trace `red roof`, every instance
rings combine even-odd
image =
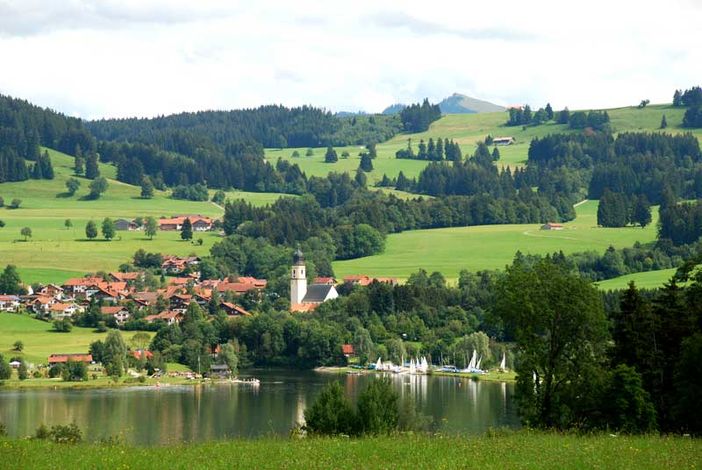
[[[236,314],[246,316],[251,316],[251,313],[247,311],[238,305],[233,303],[226,302],[222,302],[221,305],[224,306],[228,313],[233,311],[235,315]]]
[[[51,354],[48,358],[48,364],[65,363],[69,361],[78,362],[85,362],[89,363],[93,361],[93,358],[91,354]]]
[[[336,279],[332,277],[315,277],[313,283],[316,284],[320,284],[333,285],[337,283]]]
[[[354,348],[352,344],[343,344],[342,347],[342,353],[345,355],[352,355],[355,353]]]
[[[101,313],[105,315],[114,315],[116,314],[127,310],[125,307],[121,306],[104,306],[102,307],[101,308]]]
[[[146,359],[150,359],[153,357],[153,353],[151,351],[145,350],[134,350],[136,351],[131,351],[130,354],[136,359],[141,359],[143,355]]]

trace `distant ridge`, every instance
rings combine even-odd
[[[468,114],[494,112],[506,111],[504,107],[495,104],[487,101],[481,100],[457,93],[455,93],[438,103],[443,114]],[[406,105],[402,104],[394,104],[383,110],[383,114],[398,114]]]

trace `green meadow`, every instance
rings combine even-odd
[[[552,122],[537,126],[527,127],[508,127],[504,125],[507,119],[507,112],[466,114],[454,114],[446,115],[432,124],[428,131],[415,134],[400,134],[376,146],[378,157],[373,161],[374,169],[368,176],[369,182],[373,183],[381,180],[384,173],[393,178],[402,170],[407,177],[416,177],[426,165],[425,161],[395,159],[395,152],[407,146],[407,140],[411,139],[415,152],[420,139],[439,138],[451,138],[460,144],[464,155],[472,154],[478,142],[483,141],[487,135],[497,136],[511,136],[516,140],[514,145],[499,147],[501,158],[499,163],[504,166],[518,166],[526,162],[530,142],[533,138],[555,133],[572,132],[566,125],[560,125]],[[672,133],[689,132],[681,127],[684,112],[683,108],[674,108],[670,105],[650,105],[645,108],[627,107],[607,110],[610,116],[612,128],[615,132],[640,131],[655,131]],[[330,172],[355,172],[360,162],[359,153],[364,150],[362,146],[334,147],[339,157],[339,162],[331,164],[323,162],[326,148],[313,148],[314,156],[305,157],[306,148],[266,149],[266,159],[272,163],[281,158],[297,163],[308,176],[324,176]],[[665,113],[669,128],[663,130],[659,130],[661,119]],[[691,130],[698,137],[702,136],[702,129]],[[350,154],[348,159],[340,158],[344,150]],[[292,154],[296,149],[301,157],[292,158]]]
[[[676,267],[671,269],[643,272],[626,275],[596,283],[601,290],[614,290],[625,289],[632,280],[638,288],[651,289],[655,289],[663,286],[676,273]]]
[[[220,218],[224,210],[211,202],[195,202],[170,199],[167,192],[157,191],[153,199],[140,199],[140,188],[114,180],[115,168],[110,165],[100,164],[100,173],[110,179],[107,192],[98,200],[87,200],[83,197],[88,193],[89,180],[80,177],[81,187],[75,196],[69,197],[66,192],[65,181],[72,176],[73,157],[48,149],[55,171],[55,180],[31,180],[0,185],[0,195],[7,205],[14,198],[22,199],[20,209],[0,208],[0,217],[7,225],[0,230],[0,259],[3,264],[16,264],[24,282],[60,282],[70,277],[100,270],[116,270],[120,264],[128,261],[137,249],[177,255],[206,254],[219,237],[216,232],[196,233],[195,239],[202,239],[202,245],[181,240],[178,232],[159,232],[151,241],[140,231],[118,231],[115,239],[107,241],[101,238],[90,241],[86,240],[84,229],[89,220],[95,221],[99,227],[104,217],[129,219],[148,216],[160,217],[181,214],[199,214]],[[278,199],[281,194],[232,191],[226,197],[244,199],[256,205],[266,205]],[[19,231],[24,227],[32,229],[32,237],[25,242]],[[66,228],[64,224],[69,218],[74,226]]]
[[[525,254],[544,254],[562,250],[565,254],[589,250],[604,251],[610,246],[619,248],[633,245],[637,241],[644,243],[656,240],[657,209],[653,211],[653,223],[644,229],[638,227],[610,228],[596,227],[597,201],[588,201],[576,207],[577,219],[564,224],[564,229],[557,231],[542,231],[539,224],[513,225],[492,225],[408,231],[387,236],[385,251],[379,255],[344,261],[337,261],[332,265],[338,277],[354,274],[365,274],[375,276],[393,276],[404,279],[421,268],[430,272],[439,271],[450,279],[456,279],[461,270],[466,269],[470,271],[500,269],[511,263],[517,250]]]
[[[685,469],[699,468],[702,464],[702,440],[680,437],[593,435],[584,436],[519,431],[489,433],[483,436],[438,436],[410,435],[364,438],[288,439],[274,438],[248,439],[157,447],[133,447],[117,444],[55,444],[38,440],[0,440],[0,458],[5,469],[79,468],[161,468],[184,469],[202,468],[289,469],[357,469],[362,468],[405,469],[453,469],[458,468],[495,469],[555,469],[608,468],[645,470],[666,468]]]
[[[49,355],[55,353],[88,353],[90,343],[98,340],[102,340],[106,337],[106,333],[98,333],[89,328],[74,327],[70,333],[62,333],[54,332],[51,323],[34,319],[26,315],[18,314],[0,313],[0,352],[6,360],[15,356],[23,356],[28,363],[45,364]],[[23,352],[19,353],[13,350],[13,345],[18,340],[23,342],[24,346]],[[137,332],[123,332],[126,342]]]

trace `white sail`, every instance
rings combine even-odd
[[[477,361],[475,366],[475,370],[481,370],[480,367],[482,359],[482,357],[479,357]]]
[[[477,357],[477,353],[475,349],[474,350],[472,356],[467,368],[468,369],[470,370],[475,369]]]
[[[416,366],[415,362],[413,358],[410,359],[409,370],[410,374],[415,374],[417,370],[416,371]]]
[[[426,373],[427,372],[429,368],[428,363],[426,359],[426,357],[422,357],[421,368],[423,370],[421,371]]]
[[[382,370],[382,362],[380,357],[379,357],[376,363],[376,370]]]
[[[507,370],[506,369],[506,356],[505,352],[503,352],[502,361],[501,359],[500,368],[503,371]]]

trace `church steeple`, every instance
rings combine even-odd
[[[293,263],[291,271],[290,302],[292,306],[301,304],[307,292],[307,288],[306,267],[304,261],[304,256],[299,247],[293,254]]]

